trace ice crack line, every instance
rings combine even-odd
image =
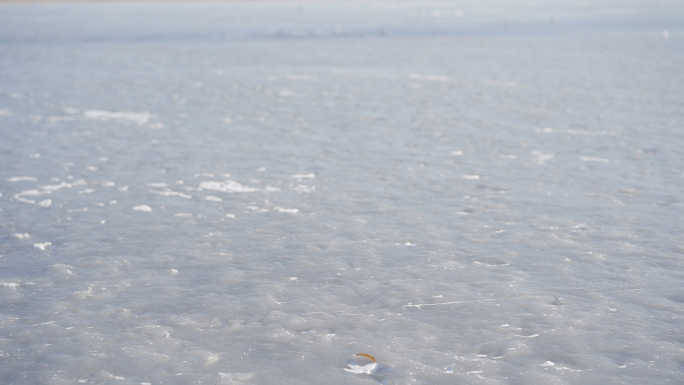
[[[536,298],[549,297],[547,296],[540,296],[536,295],[534,296],[520,296],[516,297],[496,298],[485,299],[473,300],[465,300],[435,303],[412,304],[402,305],[402,308],[419,308],[431,306],[435,306],[455,304],[468,303],[476,303],[496,301],[501,301],[518,299],[527,298]]]

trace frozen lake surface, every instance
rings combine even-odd
[[[0,4],[0,383],[16,384],[681,384],[684,373],[684,12],[682,3],[645,1],[535,2],[369,2]]]

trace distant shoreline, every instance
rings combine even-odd
[[[299,2],[303,3],[308,2],[344,2],[350,0],[0,0],[0,4],[5,3],[116,3],[120,2],[125,3],[147,3],[145,2],[160,3],[164,2],[171,3],[201,3],[205,2],[220,3],[232,3],[241,2],[245,3],[254,2]],[[349,2],[382,2],[391,1],[393,0],[352,0]]]

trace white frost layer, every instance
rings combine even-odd
[[[260,189],[242,185],[240,183],[233,181],[229,180],[224,182],[210,181],[200,182],[200,189],[212,190],[231,193],[234,192],[241,192],[243,193],[260,191],[258,190]]]
[[[147,205],[137,205],[139,206],[134,206],[132,209],[136,211],[150,212],[153,210]]]
[[[116,120],[132,122],[142,125],[148,122],[153,115],[148,112],[112,112],[100,110],[88,110],[84,112],[84,116],[89,119],[98,120]]]

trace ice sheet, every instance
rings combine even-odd
[[[356,2],[0,3],[0,381],[4,384],[593,384],[675,384],[682,379],[684,165],[682,52],[684,9],[678,2],[534,1]]]

